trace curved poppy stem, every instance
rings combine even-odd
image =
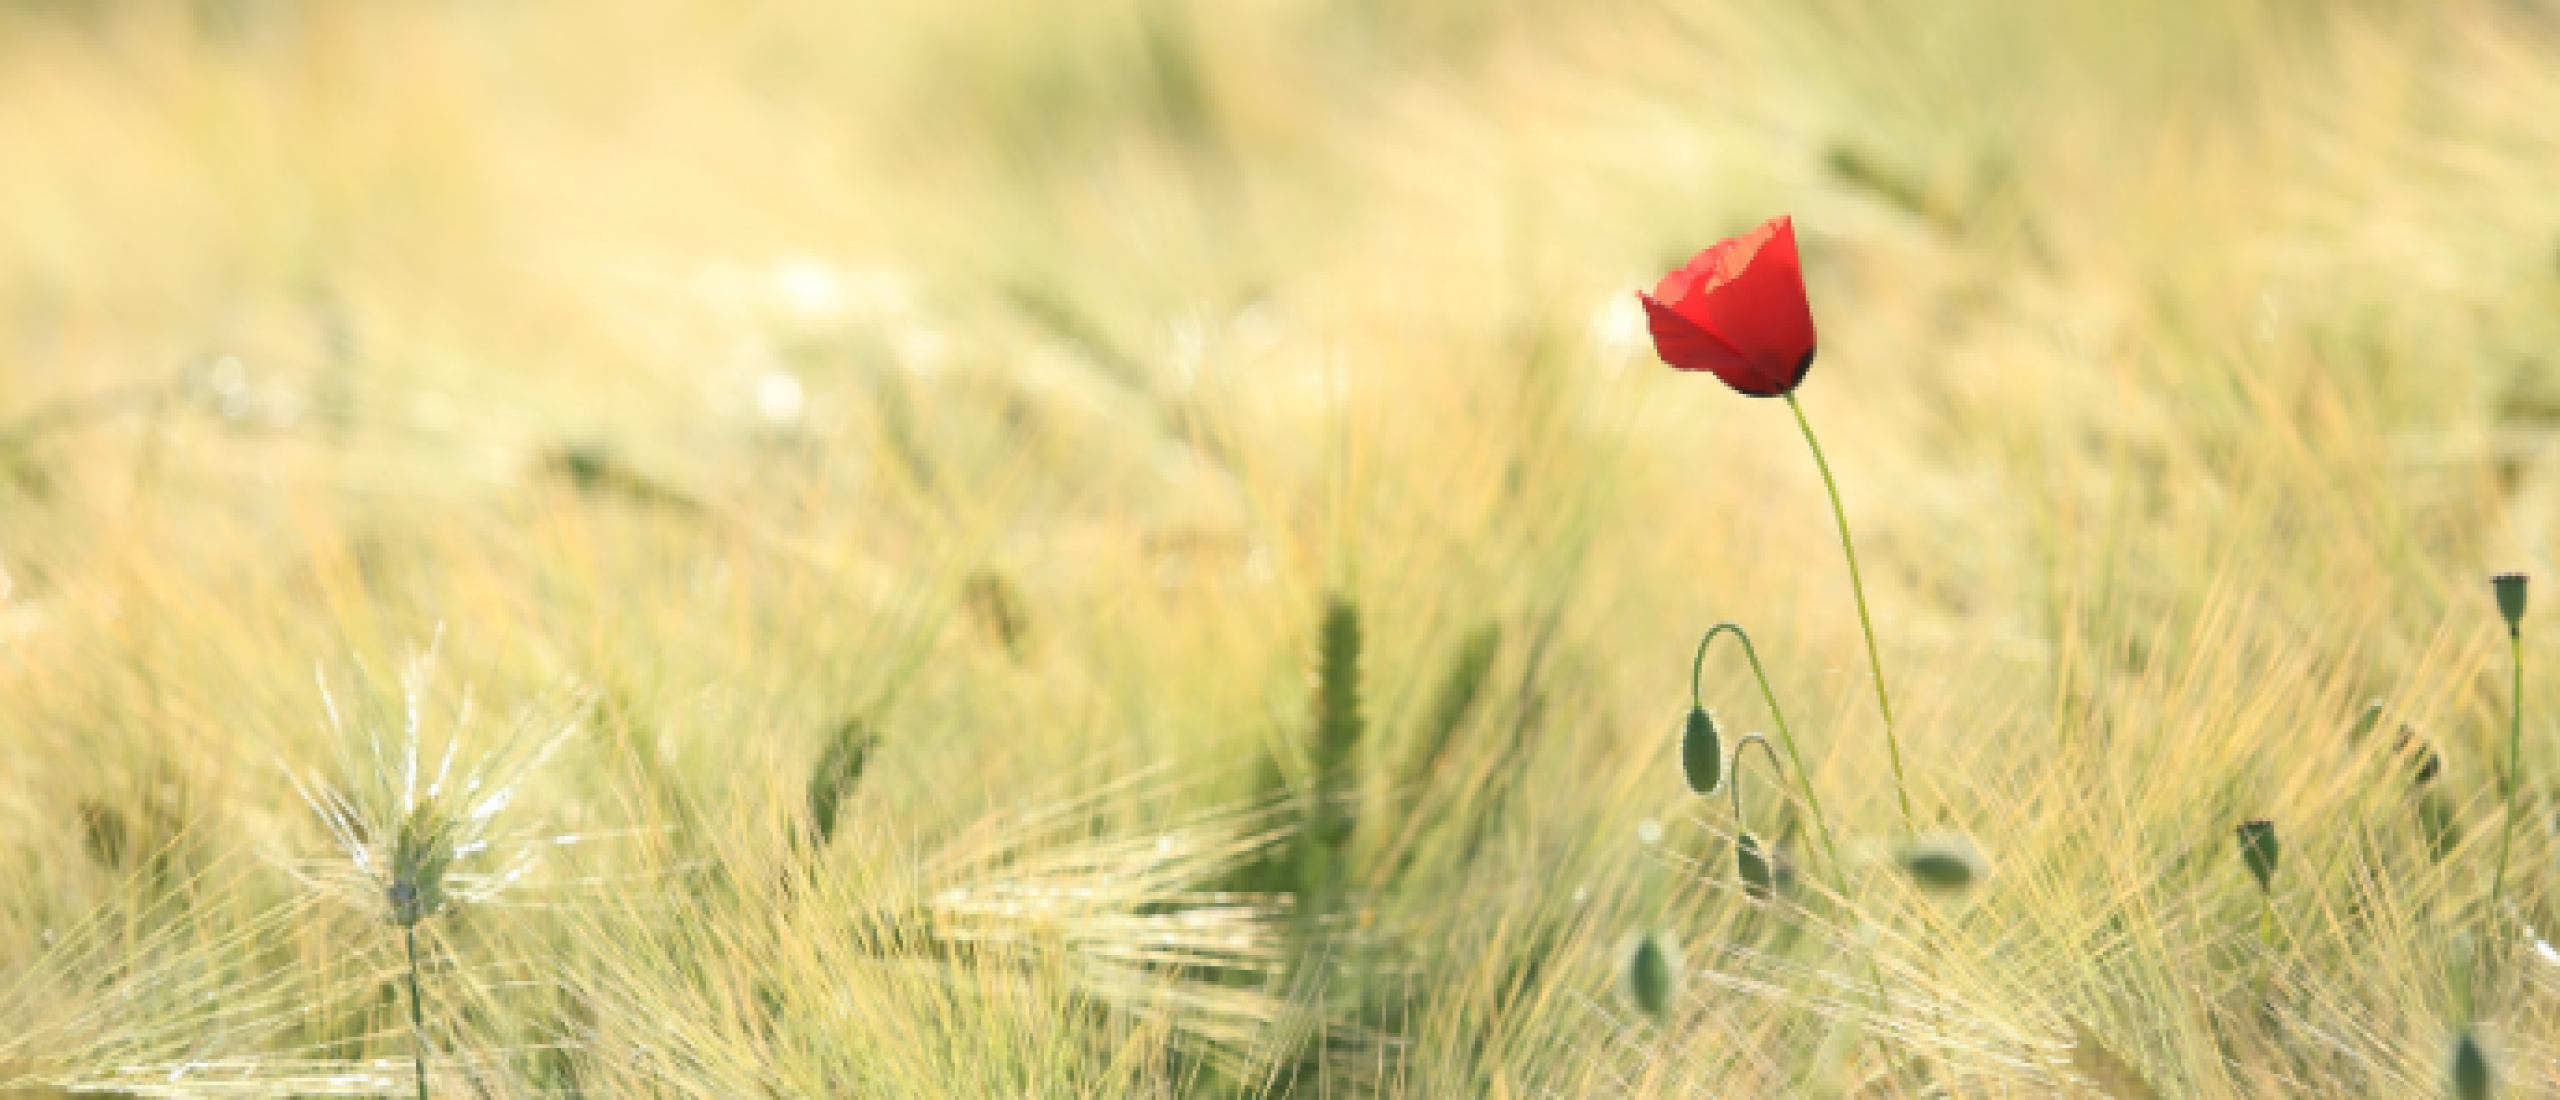
[[[1730,632],[1741,644],[1780,736],[1780,740],[1797,779],[1797,786],[1814,818],[1836,889],[1846,896],[1845,874],[1825,815],[1810,781],[1810,775],[1754,646],[1746,631],[1737,623],[1727,621],[1712,625],[1702,637],[1693,660],[1692,681],[1693,706],[1701,707],[1701,685],[1703,661],[1711,642],[1721,634]],[[1736,778],[1738,782],[1742,746],[1738,744],[1735,751]],[[1734,796],[1739,817],[1739,792]]]
[[[1835,515],[1873,674],[1872,679],[1885,732],[1900,808],[1906,824],[1906,833],[1916,835],[1916,819],[1910,798],[1877,643],[1863,586],[1850,529],[1836,484],[1823,452],[1795,394],[1790,390],[1784,396],[1804,435],[1825,485]]]
[[[1787,769],[1764,735],[1753,733],[1744,736],[1735,746],[1729,783],[1734,821],[1739,836],[1748,836],[1749,830],[1743,813],[1741,790],[1745,770],[1743,757],[1750,745],[1759,744],[1772,767],[1783,774]],[[1891,999],[1873,945],[1869,945],[1865,959],[1875,989],[1878,1012],[1891,1011]],[[1813,812],[1821,831],[1834,874],[1834,887],[1845,901],[1846,895],[1845,881],[1835,851],[1831,850],[1827,825],[1823,824],[1818,806],[1813,806]],[[1809,803],[1811,799],[1809,779],[1800,784],[1799,789],[1806,791]],[[1738,626],[1732,628],[1738,637],[1742,637],[1748,653],[1749,642]],[[1878,1045],[1890,1062],[1890,1053],[1879,1038]],[[1801,779],[1805,775],[1799,765],[1796,772]],[[1719,624],[1719,628],[1728,627],[1732,624]],[[1756,654],[1752,661],[1757,671]],[[1777,713],[1772,701],[1772,714]]]
[[[1734,752],[1731,800],[1733,815],[1738,827],[1745,821],[1742,804],[1740,779],[1743,773],[1743,755],[1746,749],[1756,742],[1770,759],[1771,766],[1783,774],[1786,768],[1765,736],[1754,733],[1745,736],[1738,742]]]

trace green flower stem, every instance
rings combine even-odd
[[[1692,680],[1692,707],[1702,707],[1702,664],[1710,643],[1720,634],[1730,632],[1742,646],[1796,776],[1797,786],[1815,823],[1835,891],[1845,904],[1848,894],[1844,867],[1806,766],[1752,641],[1741,625],[1730,621],[1715,624],[1703,634],[1693,659]],[[1736,829],[1742,829],[1741,812],[1742,753],[1756,739],[1768,753],[1768,739],[1749,735],[1736,745],[1731,775],[1726,782],[1731,785]],[[1865,960],[1875,987],[1878,1012],[1891,1012],[1891,1000],[1873,945],[1868,945]],[[1879,1036],[1876,1043],[1890,1065],[1892,1057]]]
[[[1878,648],[1849,526],[1837,487],[1824,455],[1796,396],[1791,391],[1783,395],[1799,424],[1826,487],[1835,515],[1870,660],[1874,688],[1885,731],[1898,798],[1908,834],[1916,835],[1916,817],[1912,807]]]
[[[404,928],[409,964],[408,980],[413,1028],[413,1060],[418,1100],[429,1100],[424,1061],[426,1043],[422,1014],[422,1004],[418,979],[419,969],[414,924]]]
[[[2277,923],[2270,890],[2261,889],[2261,906],[2260,936],[2262,945],[2256,982],[2256,996],[2261,1003],[2267,1001],[2271,992],[2273,963],[2275,958]]]
[[[1757,734],[1750,734],[1740,739],[1734,752],[1733,779],[1738,780],[1742,773],[1742,755],[1753,744],[1760,745],[1769,757],[1772,768],[1783,768],[1774,756],[1774,750],[1769,747],[1768,739]],[[1738,826],[1746,821],[1742,803],[1741,785],[1738,781],[1729,782],[1732,814]]]
[[[2509,862],[2517,815],[2517,801],[2521,786],[2521,749],[2522,667],[2520,630],[2511,626],[2512,699],[2510,733],[2510,756],[2504,779],[2505,791],[2505,817],[2489,908],[2472,966],[2476,976],[2479,954],[2487,952],[2493,939],[2492,927],[2498,919]]]
[[[1838,855],[1832,833],[1811,782],[1808,770],[1752,642],[1743,627],[1727,620],[1710,627],[1702,637],[1693,660],[1692,683],[1693,706],[1703,707],[1701,691],[1703,661],[1711,642],[1721,634],[1729,632],[1739,640],[1754,674],[1797,779],[1797,786],[1813,816],[1835,888],[1846,898],[1845,870]],[[1739,747],[1737,747],[1735,768],[1739,769]]]

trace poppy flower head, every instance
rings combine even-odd
[[[1791,392],[1801,381],[1813,361],[1816,339],[1791,220],[1782,214],[1744,235],[1714,244],[1662,279],[1652,294],[1641,294],[1658,354],[1674,369],[1710,371],[1737,391],[1750,396],[1778,396]]]

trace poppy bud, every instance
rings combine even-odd
[[[2526,609],[2527,575],[2520,573],[2505,573],[2494,576],[2492,582],[2500,612],[2513,634],[2520,630],[2520,623]]]
[[[1687,717],[1681,743],[1681,759],[1687,785],[1693,793],[1701,796],[1713,794],[1721,785],[1723,764],[1720,733],[1712,715],[1702,708],[1693,706]]]
[[[2492,1094],[2493,1073],[2489,1057],[2482,1043],[2467,1027],[2454,1044],[2449,1075],[2452,1095],[2459,1100],[2484,1100]]]
[[[1755,900],[1766,901],[1773,895],[1776,881],[1775,869],[1756,836],[1746,830],[1737,839],[1737,870],[1747,895]]]
[[[1623,997],[1636,1009],[1658,1021],[1669,1015],[1678,997],[1682,965],[1678,945],[1660,932],[1638,934],[1624,951],[1620,990]]]
[[[1903,870],[1921,887],[1932,892],[1951,894],[1967,890],[1988,873],[1983,860],[1969,842],[1960,837],[1941,837],[1927,839],[1914,843],[1901,854],[1898,861]]]
[[[2268,819],[2251,819],[2238,826],[2237,833],[2244,863],[2263,891],[2271,891],[2272,879],[2278,868],[2280,849],[2273,822]]]

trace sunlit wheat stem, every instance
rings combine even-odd
[[[1905,820],[1906,833],[1916,835],[1916,819],[1910,799],[1886,684],[1850,529],[1835,481],[1814,433],[1794,393],[1789,391],[1784,396],[1795,416],[1816,462],[1834,511],[1870,660],[1873,684],[1884,728],[1901,811]]]

